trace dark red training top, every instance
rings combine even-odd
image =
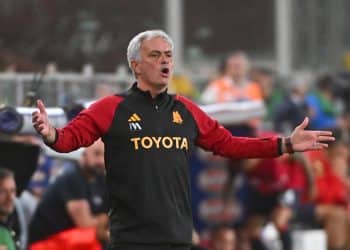
[[[88,146],[101,136],[105,144],[105,160],[107,176],[107,185],[111,208],[110,216],[111,220],[111,232],[112,242],[120,243],[167,244],[191,244],[192,228],[192,223],[189,168],[189,156],[195,145],[223,156],[233,158],[241,158],[274,157],[279,155],[279,145],[281,140],[276,137],[264,138],[251,138],[233,137],[231,133],[201,110],[196,104],[181,96],[164,93],[159,94],[156,98],[152,98],[149,92],[140,91],[135,84],[124,94],[106,97],[98,101],[82,112],[63,129],[58,129],[58,137],[52,148],[60,152],[69,152],[83,146]]]

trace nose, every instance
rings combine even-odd
[[[169,64],[170,60],[170,59],[166,54],[162,54],[160,58],[161,60],[161,64]]]

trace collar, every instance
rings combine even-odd
[[[137,85],[137,82],[134,82],[131,88],[132,91],[141,95],[149,99],[154,101],[155,102],[160,103],[167,99],[168,94],[167,92],[169,90],[167,89],[159,94],[155,97],[153,98],[149,90],[145,91],[141,90]]]

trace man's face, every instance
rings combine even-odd
[[[84,154],[82,166],[85,171],[92,174],[103,174],[105,170],[104,157],[104,145],[102,141],[98,140],[93,144],[89,147],[85,149]]]
[[[16,195],[16,186],[15,181],[13,177],[8,177],[0,181],[0,216],[5,216],[5,217],[9,215],[13,212],[14,208],[14,202]]]
[[[239,78],[241,78],[245,77],[248,71],[248,63],[247,58],[242,55],[234,55],[230,57],[227,62],[227,73],[233,77],[241,79]]]
[[[141,45],[140,54],[140,61],[133,61],[132,65],[138,81],[159,89],[161,89],[167,86],[172,74],[173,70],[173,60],[171,47],[169,43],[160,37],[156,37],[148,40],[144,40]]]
[[[212,243],[212,249],[215,250],[234,250],[236,249],[235,244],[236,238],[235,234],[233,230],[225,229],[219,231]]]

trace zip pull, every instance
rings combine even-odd
[[[159,110],[159,106],[157,105],[155,105],[155,108],[158,112]]]

